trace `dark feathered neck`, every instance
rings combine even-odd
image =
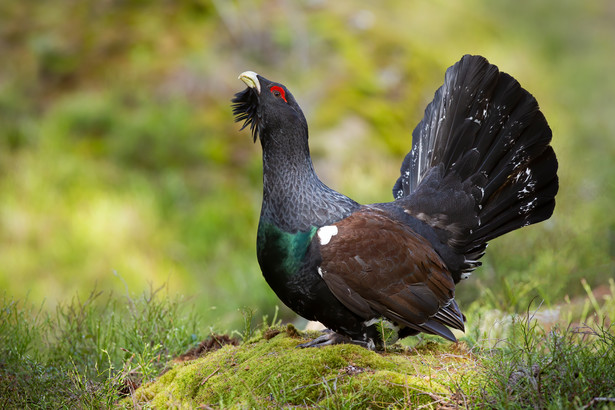
[[[261,222],[272,223],[287,232],[307,231],[314,226],[323,226],[348,216],[352,211],[358,207],[357,203],[331,189],[321,182],[314,170],[309,151],[307,139],[307,128],[293,131],[292,136],[279,131],[260,137],[263,149],[263,201],[261,213]]]

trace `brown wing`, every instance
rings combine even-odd
[[[359,316],[369,319],[380,316],[419,331],[438,334],[454,341],[454,336],[442,323],[463,330],[463,318],[454,300],[454,283],[451,275],[428,241],[403,224],[392,219],[383,211],[373,207],[365,207],[334,225],[337,229],[330,227],[321,228],[314,240],[320,241],[320,251],[322,258],[319,273],[331,291],[342,303]]]

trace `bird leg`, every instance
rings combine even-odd
[[[343,344],[343,343],[350,344],[355,344],[371,350],[375,349],[374,343],[370,340],[369,342],[362,340],[354,340],[348,337],[332,331],[328,329],[322,331],[322,335],[308,342],[298,345],[297,347],[301,348],[318,347],[322,347],[330,345]]]

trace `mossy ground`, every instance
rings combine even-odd
[[[130,407],[152,406],[158,408],[174,407],[191,408],[202,406],[253,408],[291,406],[346,407],[411,407],[435,405],[444,401],[450,404],[458,385],[463,384],[466,390],[479,363],[463,344],[429,344],[407,349],[396,345],[393,351],[381,353],[370,351],[359,346],[346,344],[308,349],[297,349],[298,345],[315,334],[298,334],[294,328],[277,328],[281,331],[271,338],[259,337],[238,346],[226,345],[197,359],[178,363],[157,380],[140,388],[124,405]]]
[[[253,311],[244,308],[245,328],[227,335],[200,334],[193,314],[181,309],[181,301],[166,297],[155,290],[138,298],[111,299],[102,306],[95,306],[96,293],[84,302],[77,299],[72,304],[61,307],[54,318],[22,303],[0,298],[0,409],[75,408],[235,408],[294,407],[345,408],[410,407],[526,409],[531,408],[615,408],[615,326],[610,318],[615,317],[615,286],[601,305],[590,293],[588,305],[596,302],[594,314],[583,314],[578,324],[556,323],[544,328],[531,311],[526,316],[513,316],[496,338],[487,331],[468,331],[460,343],[452,344],[436,337],[421,335],[402,340],[412,346],[387,345],[385,352],[375,353],[353,345],[332,346],[320,349],[297,349],[297,345],[319,334],[298,332],[293,326],[281,327],[276,315],[253,327]],[[485,320],[470,309],[468,322],[485,329],[500,325]]]

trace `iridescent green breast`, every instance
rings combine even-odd
[[[287,279],[298,272],[303,263],[313,237],[318,229],[317,227],[311,227],[307,232],[301,231],[294,233],[285,232],[272,223],[261,221],[259,224],[257,236],[257,251],[259,263],[264,275],[268,281],[275,280],[283,281]]]

